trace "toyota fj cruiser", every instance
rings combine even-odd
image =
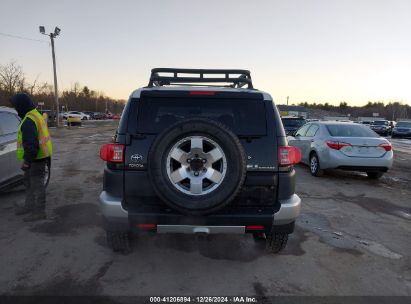
[[[104,170],[104,186],[99,199],[109,245],[116,251],[128,251],[130,247],[129,238],[132,232],[149,231],[160,233],[199,233],[204,234],[227,233],[252,233],[256,239],[264,239],[270,252],[278,252],[285,247],[289,234],[293,232],[295,220],[300,211],[301,200],[295,193],[295,172],[293,165],[299,162],[301,155],[298,149],[288,145],[279,113],[270,95],[253,88],[250,72],[245,70],[161,69],[152,69],[149,85],[132,93],[124,109],[113,143],[101,147],[100,156],[108,164]]]

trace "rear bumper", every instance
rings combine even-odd
[[[281,207],[275,214],[271,208],[240,208],[237,212],[216,214],[205,216],[187,216],[170,212],[165,213],[147,212],[128,212],[122,207],[121,198],[115,197],[104,191],[100,195],[100,209],[102,213],[106,230],[126,230],[135,229],[136,224],[157,224],[157,232],[170,232],[193,233],[201,232],[206,233],[245,233],[245,225],[264,225],[264,231],[268,232],[274,225],[274,230],[285,231],[283,232],[292,233],[294,226],[294,222],[300,213],[301,205],[301,200],[296,194],[292,195],[289,199],[281,201]]]
[[[353,168],[350,170],[357,170],[354,168],[362,168],[358,171],[366,171],[368,167],[370,168],[382,168],[382,171],[386,171],[392,167],[393,161],[393,151],[386,152],[382,157],[371,158],[357,157],[350,157],[343,154],[339,151],[335,150],[331,150],[326,153],[319,154],[320,159],[320,163],[321,169]]]
[[[232,234],[245,234],[245,226],[207,226],[185,225],[157,225],[157,233],[173,233],[196,234],[200,233],[207,234],[219,234],[223,233]]]

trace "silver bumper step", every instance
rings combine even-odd
[[[232,234],[245,234],[245,226],[205,226],[183,225],[157,225],[157,233],[173,233],[196,234],[198,233],[203,234],[219,234],[223,233]]]

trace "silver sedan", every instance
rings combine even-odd
[[[325,169],[340,169],[366,172],[369,178],[379,178],[392,167],[393,159],[392,144],[386,139],[381,137],[369,128],[363,125],[346,122],[322,121],[321,122],[309,123],[303,126],[296,132],[294,137],[288,137],[289,145],[299,147],[302,153],[302,162],[310,166],[311,175],[317,176],[321,175]]]

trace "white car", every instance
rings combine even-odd
[[[86,114],[82,112],[74,111],[70,111],[63,114],[63,118],[66,119],[69,117],[80,118],[82,120],[90,120],[90,115]]]

